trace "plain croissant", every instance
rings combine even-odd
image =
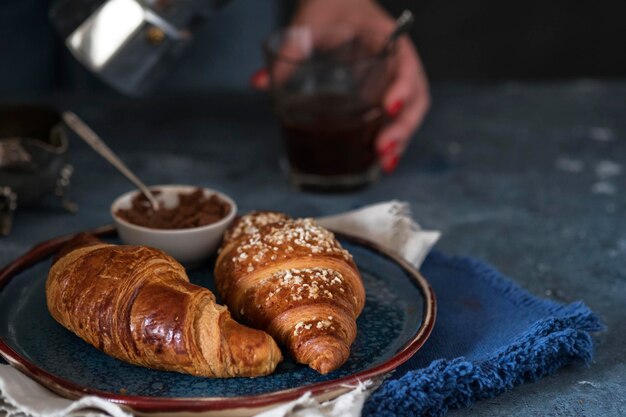
[[[216,263],[215,276],[218,292],[235,317],[256,328],[264,330],[289,349],[295,359],[324,374],[336,369],[348,359],[351,345],[356,337],[356,319],[362,310],[365,302],[365,293],[359,272],[349,253],[343,249],[332,233],[316,224],[313,219],[291,219],[281,213],[269,212],[255,212],[242,217],[226,233],[221,251]]]
[[[172,258],[159,250],[140,246],[120,246],[103,243],[92,237],[81,236],[61,252],[50,270],[46,285],[47,306],[52,316],[61,324],[84,340],[111,356],[130,363],[156,369],[174,371],[209,377],[259,376],[271,373],[282,358],[280,350],[272,338],[264,332],[239,325],[231,317],[226,307],[216,304],[214,295],[207,289],[191,284],[182,266]]]

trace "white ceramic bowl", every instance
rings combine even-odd
[[[111,213],[117,228],[120,237],[124,243],[132,245],[141,245],[159,248],[187,266],[194,265],[200,263],[216,251],[221,241],[223,234],[236,215],[237,207],[234,201],[223,193],[207,188],[203,188],[206,196],[216,194],[223,200],[230,204],[231,210],[226,217],[215,223],[201,227],[181,229],[154,229],[136,225],[122,219],[115,214],[116,210],[130,208],[132,200],[140,191],[136,190],[126,193],[117,198],[111,206]],[[198,188],[186,185],[158,185],[149,187],[162,193],[156,198],[169,209],[178,205],[178,193],[189,193]]]

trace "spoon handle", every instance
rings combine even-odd
[[[73,112],[67,111],[62,114],[64,121],[75,133],[95,150],[99,154],[110,163],[114,166],[128,179],[136,186],[137,186],[148,200],[154,210],[158,210],[159,206],[159,202],[145,184],[133,173],[92,129],[87,125]]]
[[[407,32],[408,32],[414,21],[414,16],[412,12],[408,9],[403,11],[401,15],[397,18],[396,22],[396,26],[394,30],[390,36],[389,35],[388,44],[393,43],[396,39]]]

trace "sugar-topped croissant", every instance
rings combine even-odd
[[[46,284],[46,294],[49,311],[57,321],[84,340],[111,356],[130,363],[156,369],[174,371],[209,377],[259,376],[271,373],[282,358],[280,350],[272,338],[264,332],[239,325],[231,317],[226,307],[216,304],[214,295],[207,289],[191,284],[182,266],[172,258],[159,250],[140,246],[122,246],[107,244],[89,236],[83,236],[76,239],[63,249],[51,268]]]
[[[332,233],[316,224],[313,219],[291,219],[282,214],[273,212],[254,212],[241,218],[227,231],[215,270],[215,278],[218,291],[235,317],[256,328],[264,330],[289,349],[292,355],[297,361],[325,374],[340,367],[349,357],[350,347],[356,336],[356,319],[362,310],[365,302],[365,293],[359,272],[349,253],[343,249]]]

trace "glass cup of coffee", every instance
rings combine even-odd
[[[356,34],[338,27],[319,29],[302,26],[280,30],[270,35],[263,44],[270,81],[274,110],[281,125],[286,155],[282,162],[292,183],[302,189],[326,191],[338,191],[359,188],[376,180],[379,172],[375,142],[377,135],[386,122],[386,117],[382,102],[384,93],[389,83],[393,58],[393,46],[388,46],[386,37],[372,34]]]

